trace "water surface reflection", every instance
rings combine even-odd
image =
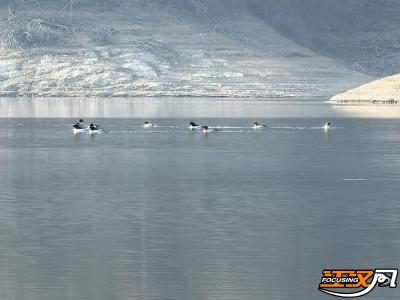
[[[273,118],[315,118],[354,117],[377,118],[398,118],[400,114],[400,106],[394,105],[362,105],[334,104],[321,101],[285,101],[229,99],[175,98],[135,98],[131,99],[123,98],[41,98],[34,99],[24,98],[2,98],[0,102],[0,117],[7,118],[19,117],[30,118],[70,118],[87,117],[110,118],[211,118],[234,118],[251,117],[256,118],[260,117]]]

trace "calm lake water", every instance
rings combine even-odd
[[[334,299],[317,291],[322,268],[398,268],[400,260],[400,119],[393,118],[397,108],[381,106],[334,106],[323,103],[274,103],[217,101],[204,107],[204,101],[168,101],[120,100],[121,107],[104,100],[60,101],[0,100],[0,185],[0,300],[154,299]],[[108,133],[91,136],[86,133],[73,135],[71,127],[79,115],[108,128]],[[365,299],[400,299],[400,289],[377,288]],[[188,130],[188,120],[219,127],[223,131],[205,134]],[[260,130],[249,128],[256,118],[270,127]],[[143,117],[150,118],[157,126],[146,130],[142,127]],[[336,128],[324,133],[322,126],[328,117]]]

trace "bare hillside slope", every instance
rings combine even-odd
[[[0,36],[0,45],[2,53],[0,60],[0,95],[37,96],[193,96],[230,97],[267,97],[326,98],[336,93],[369,81],[371,77],[350,69],[343,62],[328,58],[295,42],[276,31],[274,27],[254,13],[254,4],[249,1],[212,1],[113,0],[93,1],[89,0],[71,1],[1,1],[2,32]]]

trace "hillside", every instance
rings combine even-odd
[[[396,0],[306,0],[299,1],[295,0],[268,0],[268,5],[258,1],[252,1],[258,4],[255,11],[259,17],[272,26],[280,33],[300,44],[311,49],[317,53],[340,60],[353,69],[371,75],[380,77],[398,73],[400,69],[400,33],[398,29],[400,25],[400,3]]]
[[[331,98],[331,101],[344,103],[348,102],[350,103],[354,102],[377,103],[382,103],[395,104],[400,103],[400,74],[387,77],[377,80],[371,82],[337,95]]]
[[[309,0],[302,6],[289,1],[280,1],[278,6],[274,1],[238,0],[228,1],[142,0],[126,1],[122,0],[32,1],[0,1],[1,24],[0,45],[2,53],[0,60],[0,96],[198,96],[221,97],[266,97],[325,98],[372,80],[376,70],[369,72],[366,67],[357,68],[345,59],[348,55],[344,53],[326,51],[330,44],[324,43],[323,30],[317,29],[320,23],[308,24],[303,10],[314,4]],[[325,9],[316,4],[316,9],[310,11],[310,17]],[[299,26],[297,20],[303,20],[304,26]],[[281,24],[287,19],[286,26]],[[340,16],[341,11],[334,11]]]

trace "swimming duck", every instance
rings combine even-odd
[[[88,128],[83,125],[84,120],[83,119],[79,119],[73,126],[73,129],[74,133],[78,133],[86,130]]]
[[[104,128],[99,126],[100,125],[94,125],[92,122],[89,127],[89,130],[90,134],[99,133],[104,132]]]
[[[210,128],[207,126],[201,126],[201,129],[202,127],[204,133],[207,133],[211,131],[221,131],[221,129],[215,128]]]
[[[201,126],[193,122],[188,123],[190,124],[189,128],[192,130],[199,129],[203,126]]]
[[[143,123],[143,127],[146,128],[154,127],[154,124],[153,124],[149,122],[146,121]]]
[[[333,127],[331,123],[330,122],[326,122],[324,125],[324,127],[323,127],[325,131],[326,131],[332,128]]]
[[[266,126],[266,125],[256,122],[253,123],[253,127],[254,129],[265,128]]]

